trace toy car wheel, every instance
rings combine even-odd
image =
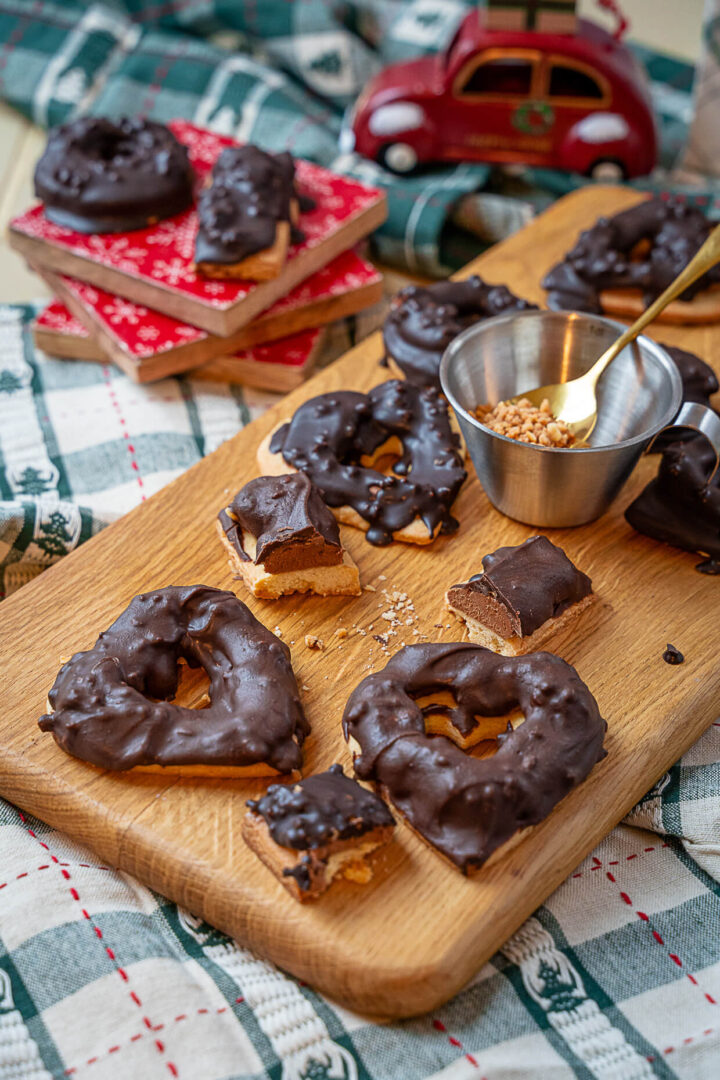
[[[603,158],[594,162],[589,169],[588,174],[593,180],[612,183],[625,181],[628,177],[627,171],[621,161],[617,159]]]
[[[401,175],[406,175],[413,172],[418,164],[418,154],[409,144],[403,142],[389,143],[381,149],[378,156],[379,163],[392,172]]]

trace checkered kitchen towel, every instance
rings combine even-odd
[[[720,724],[715,724],[459,995],[431,1016],[380,1026],[342,1009],[124,874],[100,865],[92,853],[0,800],[0,1080],[46,1080],[71,1076],[83,1080],[242,1080],[441,1080],[648,1080],[652,1077],[718,1080],[720,1065]],[[271,401],[271,395],[184,378],[138,387],[113,367],[56,361],[34,352],[28,330],[31,307],[0,307],[0,567],[7,589],[17,586],[23,574],[53,561],[230,436]]]
[[[164,120],[180,117],[271,149],[287,150],[387,189],[389,220],[375,236],[380,258],[434,276],[468,261],[478,250],[478,234],[486,244],[510,233],[559,194],[585,181],[581,177],[541,170],[530,171],[522,180],[507,180],[483,164],[464,164],[398,179],[364,158],[339,152],[338,140],[344,108],[353,102],[371,75],[384,64],[444,47],[475,0],[106,0],[100,3],[72,0],[0,0],[0,96],[42,125],[55,124],[85,110],[103,114],[142,113]],[[638,49],[649,72],[663,136],[663,168],[648,186],[667,187],[667,171],[683,146],[692,109],[693,67]],[[452,218],[477,236],[473,237],[452,225]],[[708,190],[698,192],[707,202]]]

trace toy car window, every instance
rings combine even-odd
[[[550,96],[559,97],[594,99],[600,99],[603,95],[601,87],[588,73],[573,67],[556,64],[551,68],[549,91]]]
[[[525,59],[509,57],[498,57],[479,64],[470,75],[461,90],[462,94],[483,94],[526,95],[530,93],[532,78],[532,64]]]

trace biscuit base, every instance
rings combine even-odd
[[[290,244],[291,228],[289,221],[276,222],[275,239],[272,246],[257,252],[236,263],[215,263],[207,261],[198,262],[194,264],[195,271],[204,277],[215,279],[241,279],[253,281],[264,281],[271,280],[279,276],[285,264]]]
[[[270,443],[276,431],[287,422],[282,420],[261,442],[257,451],[257,461],[263,475],[281,475],[298,471],[286,462],[281,452],[271,453]],[[410,524],[392,534],[393,541],[423,545],[432,543],[441,530],[439,523],[431,534],[424,522],[419,518],[415,518]],[[347,505],[338,507],[328,507],[340,523],[352,526],[366,532],[370,525],[353,507]],[[460,451],[464,458],[466,453],[464,443],[461,439]]]
[[[337,840],[318,848],[303,850],[285,848],[274,841],[267,824],[260,814],[250,811],[243,819],[241,831],[247,844],[296,901],[302,903],[315,899],[327,890],[334,881],[341,878],[360,884],[367,884],[372,878],[373,872],[367,856],[389,841],[394,829],[393,825],[383,826],[370,830],[361,836]],[[302,864],[305,859],[311,886],[304,890],[293,875],[282,873]]]
[[[720,321],[720,285],[713,285],[699,293],[690,301],[675,300],[656,316],[656,322],[679,325],[686,324],[702,324]],[[646,308],[642,292],[636,289],[611,289],[600,291],[600,302],[603,314],[634,319],[640,316]]]
[[[517,656],[539,650],[548,641],[564,632],[581,615],[584,610],[596,601],[596,594],[591,593],[567,609],[559,617],[549,619],[530,635],[505,638],[473,618],[467,615],[450,603],[446,595],[446,608],[466,624],[469,641],[504,656]]]
[[[362,592],[358,567],[346,550],[342,551],[342,562],[336,565],[311,567],[276,573],[267,572],[263,563],[255,564],[251,559],[243,560],[227,538],[221,524],[217,521],[217,531],[228,555],[228,565],[235,576],[242,580],[255,597],[265,599],[276,599],[284,595],[296,593],[312,593],[322,596],[346,595],[357,596]]]

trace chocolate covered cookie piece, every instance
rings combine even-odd
[[[715,469],[716,457],[711,445],[704,437],[699,436],[688,442],[674,442],[663,451],[657,475],[630,505],[625,512],[626,521],[637,531],[664,543],[689,551],[706,555],[707,559],[695,567],[703,573],[716,574],[720,569],[720,470]]]
[[[448,608],[466,623],[470,640],[503,655],[519,655],[537,649],[554,634],[566,628],[595,599],[590,578],[575,567],[565,553],[543,536],[534,536],[518,546],[502,547],[482,558],[483,573],[474,576],[467,582],[452,586],[445,595]]]
[[[231,569],[243,580],[255,596],[271,599],[293,592],[311,592],[321,595],[358,595],[361,591],[357,566],[342,546],[337,522],[314,485],[303,472],[278,476],[263,476],[249,482],[218,516],[219,534],[228,552]]]
[[[211,277],[228,277],[266,280],[277,276],[284,265],[292,236],[292,226],[299,216],[298,201],[294,185],[295,169],[294,161],[288,153],[272,154],[251,145],[223,149],[213,169],[210,186],[202,192],[198,201],[198,230],[195,249],[195,264],[198,272]]]
[[[421,386],[440,387],[439,376],[440,361],[446,349],[456,336],[476,322],[505,312],[531,309],[537,306],[513,294],[505,285],[490,285],[475,275],[464,281],[442,281],[424,287],[410,286],[398,292],[383,327],[383,339],[387,358],[409,380]]]
[[[272,785],[261,799],[247,801],[249,811],[243,822],[242,830],[245,840],[294,898],[302,902],[320,896],[339,876],[364,885],[372,878],[372,869],[368,861],[369,854],[390,840],[395,822],[382,799],[353,779],[344,775],[342,766],[336,763],[326,772],[308,777],[291,786]]]

